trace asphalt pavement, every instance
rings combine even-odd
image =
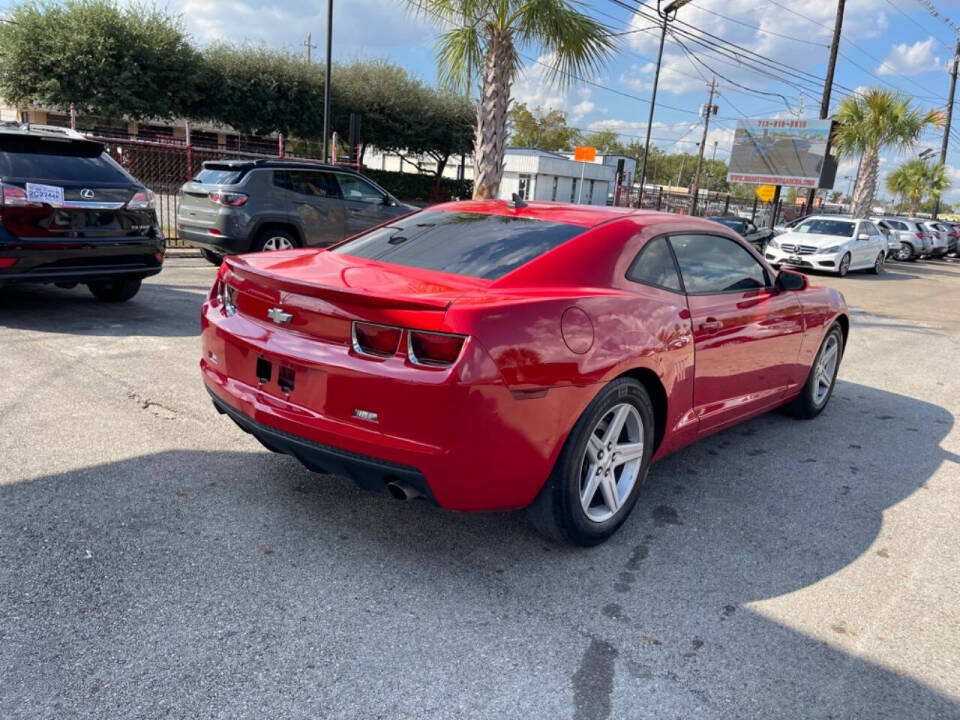
[[[82,289],[10,288],[0,290],[0,718],[575,718],[960,718],[960,430],[960,263],[891,264],[886,275],[815,279],[841,288],[853,308],[853,328],[834,398],[820,419],[805,422],[772,413],[702,441],[654,465],[633,515],[610,542],[589,550],[556,546],[537,535],[521,513],[464,515],[362,492],[345,480],[312,474],[291,459],[271,454],[214,410],[199,378],[198,309],[216,271],[198,258],[175,258],[130,304],[102,305]]]

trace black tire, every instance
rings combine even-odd
[[[843,277],[847,275],[849,271],[849,266],[852,259],[850,252],[844,254],[840,261],[838,265],[838,276]]]
[[[885,258],[885,254],[882,252],[878,254],[878,255],[872,268],[868,271],[873,274],[878,275],[882,272]]]
[[[783,408],[788,414],[799,419],[811,419],[817,417],[824,409],[832,396],[844,350],[843,333],[839,325],[835,323],[826,333],[816,356],[805,384],[800,394]],[[837,343],[837,357],[832,379],[825,397],[817,401],[814,390],[819,383],[818,367],[822,356],[832,337]]]
[[[633,379],[621,378],[607,385],[588,406],[581,415],[567,439],[548,480],[528,510],[532,523],[543,534],[559,542],[583,546],[591,546],[601,543],[613,534],[627,518],[636,503],[640,487],[646,478],[653,450],[655,415],[649,395],[643,385]],[[618,510],[608,519],[599,523],[588,517],[580,501],[581,487],[588,442],[600,423],[618,406],[626,404],[632,406],[637,412],[642,424],[643,450],[636,476],[627,496],[622,500]]]
[[[106,302],[124,302],[130,300],[139,292],[142,281],[140,278],[121,278],[105,281],[92,282],[88,284],[89,291],[99,300]]]
[[[912,245],[906,242],[902,242],[900,250],[896,257],[901,261],[915,261],[917,258],[917,254]]]
[[[224,257],[210,250],[206,249],[201,249],[201,253],[204,259],[210,263],[216,266],[220,266],[222,264]]]
[[[284,241],[290,245],[290,248],[296,248],[300,247],[300,243],[297,237],[291,232],[285,229],[273,228],[265,228],[257,234],[251,247],[251,251],[256,252],[271,251],[281,249],[275,245],[282,245]],[[275,247],[269,247],[272,243]]]

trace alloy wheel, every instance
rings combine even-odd
[[[293,249],[293,244],[288,238],[281,236],[272,236],[265,241],[262,247],[263,251],[269,251]]]
[[[849,253],[846,253],[842,258],[839,265],[839,276],[845,276],[849,270],[850,263],[851,261],[851,257]]]
[[[628,499],[636,484],[642,465],[644,453],[644,434],[643,421],[638,410],[631,403],[619,403],[607,411],[599,420],[590,434],[581,463],[580,486],[580,500],[582,509],[589,520],[599,523],[607,521],[615,515]]]
[[[901,243],[900,249],[897,256],[898,260],[905,261],[910,260],[913,254],[912,247],[907,243]]]
[[[839,354],[840,344],[837,335],[832,333],[828,337],[817,360],[814,372],[815,381],[812,388],[812,399],[815,406],[819,408],[825,403],[831,391],[839,362]]]
[[[884,263],[884,253],[879,253],[875,262],[874,270],[876,274],[880,274],[882,272]]]

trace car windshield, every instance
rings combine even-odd
[[[795,229],[797,233],[830,235],[842,237],[853,237],[855,227],[855,223],[849,221],[826,219],[812,219],[804,222]]]
[[[231,185],[236,183],[240,178],[242,174],[241,170],[225,168],[210,168],[204,167],[193,179],[193,181],[204,184],[223,185]]]
[[[404,266],[438,271],[486,279],[497,279],[585,231],[584,227],[517,217],[465,212],[424,211],[410,215],[339,245],[330,252],[381,261]]]
[[[62,182],[86,182],[131,183],[131,178],[103,150],[103,145],[89,141],[74,141],[52,140],[37,137],[0,134],[0,177],[11,178],[58,180]]]

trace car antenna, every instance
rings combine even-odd
[[[518,209],[520,208],[527,207],[528,203],[517,193],[512,193],[512,201],[514,209]]]

